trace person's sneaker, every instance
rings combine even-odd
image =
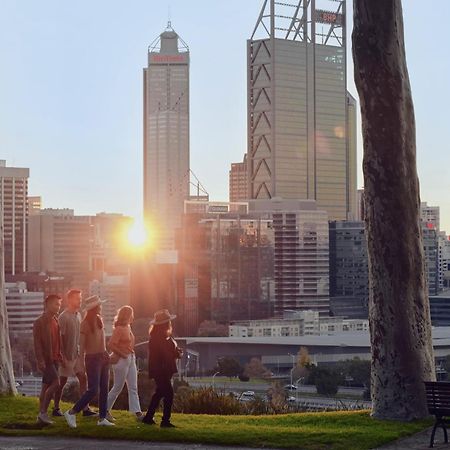
[[[140,419],[141,422],[148,425],[155,425],[156,423],[153,419],[152,417],[151,419],[144,417],[146,416],[142,416],[142,419]]]
[[[98,426],[115,426],[115,424],[111,422],[106,418],[99,420],[97,423]]]
[[[63,413],[68,425],[72,428],[76,428],[77,426],[76,419],[76,415],[74,414],[70,414],[69,411],[67,411]]]
[[[170,422],[161,422],[160,427],[163,428],[175,428],[177,427]]]
[[[39,413],[37,417],[37,421],[44,424],[49,425],[50,425],[54,423],[49,417],[47,413]]]
[[[52,412],[52,416],[55,417],[63,417],[63,414],[61,410],[59,409],[61,408],[54,408]]]
[[[91,417],[98,416],[98,413],[89,409],[85,409],[87,410],[83,410],[82,415],[85,417]]]
[[[112,416],[110,412],[108,412],[106,416],[106,419],[111,422],[115,422],[116,419]]]

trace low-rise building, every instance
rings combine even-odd
[[[328,335],[328,334],[348,332],[369,332],[369,322],[365,319],[346,319],[338,317],[320,317],[319,311],[291,311],[287,310],[282,318],[275,318],[263,320],[258,320],[240,321],[232,323],[229,327],[229,337],[236,337],[248,338],[257,337],[286,337]]]
[[[44,296],[43,292],[28,292],[26,283],[21,282],[15,283],[5,283],[5,289],[6,305],[8,320],[9,332],[11,336],[24,335],[32,335],[33,323],[36,319],[43,311],[43,306]]]

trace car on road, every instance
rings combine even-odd
[[[284,386],[284,390],[289,391],[295,391],[297,390],[297,386],[296,386],[292,384],[288,384]]]
[[[250,401],[255,399],[255,392],[253,391],[245,391],[240,394],[239,401],[244,401],[242,402]]]
[[[296,402],[296,398],[292,396],[290,396],[285,400],[289,403],[294,403]]]

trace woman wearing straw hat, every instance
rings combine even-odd
[[[91,296],[85,300],[84,308],[86,315],[80,326],[80,356],[84,356],[85,363],[88,382],[88,388],[71,410],[65,412],[64,415],[68,424],[72,428],[76,428],[76,414],[86,407],[99,391],[99,419],[96,425],[103,426],[115,426],[106,419],[107,411],[107,401],[109,378],[109,355],[106,349],[104,327],[101,315],[101,306],[105,301],[96,296]]]
[[[154,379],[156,384],[156,390],[152,398],[145,416],[142,422],[150,425],[155,424],[154,417],[155,412],[161,400],[164,399],[163,416],[160,426],[163,428],[170,428],[175,427],[170,421],[174,393],[171,381],[173,374],[177,372],[176,361],[181,357],[182,351],[178,347],[176,342],[172,337],[172,326],[171,322],[176,316],[170,314],[168,310],[160,310],[154,314],[154,319],[150,322],[149,341],[148,348],[149,352],[148,361],[148,369],[149,377]]]

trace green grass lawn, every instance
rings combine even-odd
[[[113,411],[117,420],[115,428],[96,427],[96,419],[78,417],[78,429],[70,429],[66,424],[64,418],[57,418],[54,425],[42,428],[36,425],[38,399],[26,397],[0,397],[0,435],[17,436],[51,436],[84,437],[121,440],[125,439],[164,442],[202,443],[206,444],[239,445],[255,447],[291,448],[312,450],[327,449],[357,450],[373,448],[388,442],[420,431],[430,425],[430,421],[407,423],[375,420],[369,417],[369,412],[345,412],[311,413],[264,416],[222,416],[174,414],[172,422],[179,427],[175,429],[161,429],[157,426],[138,424],[132,415],[124,411]],[[160,413],[156,417],[159,422]]]

